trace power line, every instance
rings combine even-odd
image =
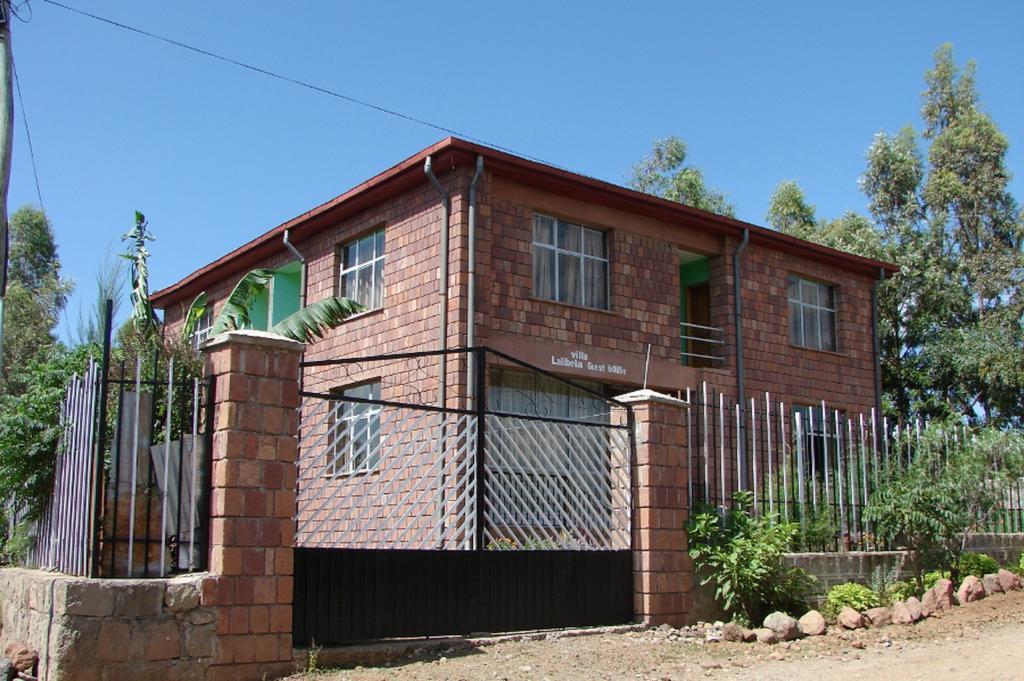
[[[306,81],[291,77],[170,38],[163,36],[73,7],[64,4],[55,0],[42,0],[46,3],[87,18],[131,32],[241,68],[295,85],[410,122],[431,128],[458,137],[545,164],[560,167],[550,162],[523,154],[512,149],[439,124],[361,99]]]
[[[45,214],[45,209],[41,192],[37,165],[31,133],[26,109],[24,104],[23,97],[15,61],[12,54],[12,70],[16,87],[19,105],[22,115],[22,119],[25,130],[29,152],[30,156],[40,209]]]

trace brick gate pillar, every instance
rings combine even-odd
[[[292,673],[293,547],[295,524],[299,357],[304,345],[267,332],[244,330],[221,334],[204,347],[209,369],[215,379],[213,421],[210,572],[214,575],[203,584],[202,603],[218,609],[218,645],[210,676],[212,680],[257,681]]]
[[[687,552],[685,524],[688,517],[686,439],[686,402],[649,390],[640,390],[618,397],[618,401],[630,404],[634,410],[636,431],[636,461],[633,473],[633,533],[634,613],[638,620],[651,624],[668,624],[675,626],[686,624],[692,610],[693,566]]]

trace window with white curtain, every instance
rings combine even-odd
[[[534,297],[597,309],[608,309],[608,262],[606,232],[537,213],[534,218],[533,250],[533,293]]]
[[[380,229],[344,245],[341,250],[341,254],[339,295],[353,300],[361,304],[369,311],[382,307],[384,286],[383,276],[384,254],[384,230]]]
[[[791,343],[798,346],[821,350],[836,351],[836,318],[835,291],[833,286],[793,276],[788,281],[789,320]]]

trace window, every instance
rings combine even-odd
[[[792,344],[813,349],[836,351],[836,319],[834,287],[794,276],[789,278],[788,289],[790,339]]]
[[[213,325],[213,301],[208,301],[205,309],[201,317],[197,322],[192,335],[192,340],[193,348],[198,349],[209,337],[210,331]]]
[[[384,254],[384,230],[381,229],[342,246],[339,295],[349,298],[363,305],[368,311],[382,307],[384,285],[383,276]]]
[[[533,292],[536,297],[559,302],[599,309],[608,309],[608,265],[606,236],[604,232],[543,215],[536,215],[534,220],[533,257],[534,276],[533,281]]]
[[[379,462],[381,405],[347,401],[343,398],[380,400],[380,382],[376,381],[333,391],[342,399],[331,403],[331,413],[328,426],[329,458],[326,474],[330,477],[374,470]]]
[[[833,475],[836,469],[837,456],[846,454],[841,449],[843,441],[841,430],[845,421],[845,413],[819,405],[815,406],[795,404],[792,406],[791,433],[796,436],[797,415],[799,415],[803,454],[806,464],[813,468],[805,471],[805,475],[823,479],[826,471]],[[839,418],[839,431],[837,431],[835,418]]]

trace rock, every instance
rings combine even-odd
[[[958,602],[962,605],[983,599],[986,595],[985,588],[981,580],[972,575],[968,575],[963,581],[956,595]]]
[[[17,678],[18,672],[8,660],[4,659],[0,659],[0,681],[8,681]]]
[[[851,642],[851,646],[856,649],[865,649],[866,645],[863,640],[857,639]]]
[[[776,651],[769,654],[769,658],[773,660],[780,661],[785,659],[785,655],[780,652]]]
[[[766,644],[774,644],[778,642],[778,638],[773,630],[766,628],[758,628],[753,630],[757,641]]]
[[[953,607],[953,585],[950,579],[939,579],[935,584],[932,589],[935,594],[937,605],[939,610],[946,610]]]
[[[799,638],[801,634],[798,623],[796,619],[782,612],[773,612],[764,619],[763,627],[773,630],[780,641],[787,641]]]
[[[859,629],[866,626],[865,618],[859,612],[848,606],[842,608],[838,616],[838,620],[839,624],[848,629]]]
[[[864,616],[869,622],[871,627],[876,628],[884,626],[888,624],[892,621],[892,613],[890,609],[885,607],[875,607],[864,612]]]
[[[921,611],[922,617],[930,617],[940,609],[938,603],[937,597],[935,593],[934,589],[929,589],[923,596],[921,602]]]
[[[1004,591],[999,578],[997,574],[991,573],[983,576],[982,581],[986,594],[991,595],[998,593],[1003,593]]]
[[[801,633],[805,636],[819,636],[825,634],[827,627],[824,617],[817,610],[810,610],[801,617],[798,621],[798,626]]]
[[[914,619],[910,611],[905,602],[897,601],[892,607],[891,621],[895,624],[906,625],[913,624]]]
[[[722,636],[725,641],[734,642],[743,642],[743,627],[742,627],[734,622],[730,622],[722,626]]]
[[[165,605],[170,612],[176,614],[186,612],[195,609],[200,604],[200,592],[195,582],[187,582],[177,583],[172,581],[167,586],[164,598]]]
[[[20,641],[13,641],[8,644],[4,650],[4,656],[12,665],[17,671],[22,672],[32,673],[38,660],[38,654],[26,644]]]
[[[750,629],[744,628],[742,630],[742,638],[743,642],[747,643],[751,643],[757,641],[757,637],[754,631]]]
[[[915,597],[912,596],[905,601],[905,604],[909,611],[914,622],[920,621],[924,616],[921,601]]]
[[[1013,590],[1019,590],[1021,585],[1019,577],[1011,571],[1004,569],[1000,569],[997,574],[1001,586],[1004,592],[1008,593]]]

